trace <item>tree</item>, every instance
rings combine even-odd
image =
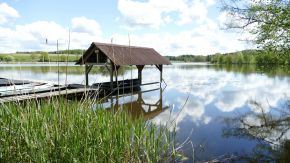
[[[227,16],[231,19],[225,24],[227,29],[236,29],[244,31],[247,31],[256,37],[249,41],[252,41],[262,48],[269,51],[275,51],[284,54],[290,55],[290,0],[233,0],[223,1],[223,11],[227,12]]]
[[[39,57],[38,54],[33,53],[29,55],[31,56],[30,57],[33,62],[35,60]]]
[[[49,60],[49,56],[47,52],[43,52],[42,54],[41,52],[40,61],[43,62],[48,62]]]
[[[0,61],[9,62],[14,61],[14,57],[10,55],[0,55]]]
[[[67,60],[66,54],[65,56],[64,54],[60,56],[60,60],[58,61],[64,62],[68,61]]]

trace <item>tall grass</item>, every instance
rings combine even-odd
[[[175,138],[174,133],[170,132],[164,127],[158,127],[141,119],[132,119],[130,115],[119,110],[111,111],[100,109],[93,111],[89,102],[81,102],[61,100],[51,100],[49,101],[44,101],[19,104],[5,104],[0,106],[0,162],[159,162],[175,160],[176,153],[174,140]]]

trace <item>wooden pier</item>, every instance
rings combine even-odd
[[[93,42],[76,64],[84,65],[85,69],[85,85],[79,84],[71,84],[63,86],[54,83],[44,87],[42,84],[49,84],[46,82],[33,82],[29,81],[13,80],[1,78],[0,87],[3,87],[2,92],[0,88],[0,103],[12,102],[16,102],[28,100],[49,99],[53,97],[64,96],[67,98],[76,98],[85,96],[89,97],[91,96],[96,97],[96,95],[101,96],[110,96],[116,94],[123,94],[129,91],[132,92],[142,89],[139,87],[146,85],[159,84],[160,88],[163,80],[162,75],[163,69],[163,65],[170,65],[169,60],[162,56],[152,48],[120,45],[99,43]],[[105,66],[110,74],[110,82],[95,83],[89,86],[89,73],[94,65],[97,66]],[[160,81],[156,82],[152,81],[148,83],[142,83],[142,70],[147,65],[155,65],[160,72]],[[118,71],[121,66],[135,66],[138,70],[138,78],[134,79],[118,80]],[[115,75],[115,81],[113,80]]]
[[[87,94],[87,95],[95,93],[99,90],[91,88],[78,88],[76,89],[68,89],[57,91],[45,92],[41,93],[27,94],[12,96],[4,97],[0,98],[0,103],[15,102],[19,102],[28,100],[47,99],[54,97],[59,97],[63,96],[72,97],[81,97]]]

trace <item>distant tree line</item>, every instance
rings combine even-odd
[[[204,56],[198,55],[192,55],[170,56],[166,56],[170,61],[189,62],[208,62],[222,64],[248,64],[269,65],[290,65],[290,50],[287,55],[277,54],[278,53],[273,51],[257,50],[245,50],[241,51],[232,53],[223,53],[225,54],[218,53],[211,55]]]
[[[86,51],[83,49],[74,49],[70,50],[59,50],[58,52],[56,51],[44,52],[46,51],[17,51],[16,54],[42,54],[46,53],[51,54],[58,54],[56,53],[63,54],[74,54],[79,55],[77,54],[82,54]]]
[[[40,53],[32,53],[22,54],[24,53],[18,54],[0,54],[0,62],[58,62],[56,61],[63,62],[75,62],[79,59],[81,55],[69,54],[61,54],[57,55],[53,54],[50,54],[46,52],[42,52]]]
[[[212,63],[225,64],[248,64],[267,65],[290,65],[290,53],[286,54],[288,55],[277,54],[277,52],[261,50],[246,50],[238,52],[222,54],[218,53],[213,55],[209,55],[208,57],[210,62]]]
[[[193,55],[187,54],[189,55],[173,56],[167,56],[165,57],[172,61],[188,62],[205,62],[209,61],[208,58],[208,56],[197,55]]]

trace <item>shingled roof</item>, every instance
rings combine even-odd
[[[84,54],[78,61],[76,64],[81,64],[98,62],[100,60],[98,59],[92,59],[98,57],[99,57],[98,54],[102,55],[103,60],[104,62],[104,56],[105,56],[109,59],[116,65],[122,66],[123,65],[167,65],[171,64],[168,59],[162,56],[152,48],[143,47],[129,46],[120,45],[114,44],[109,44],[103,43],[93,42],[89,48]]]

